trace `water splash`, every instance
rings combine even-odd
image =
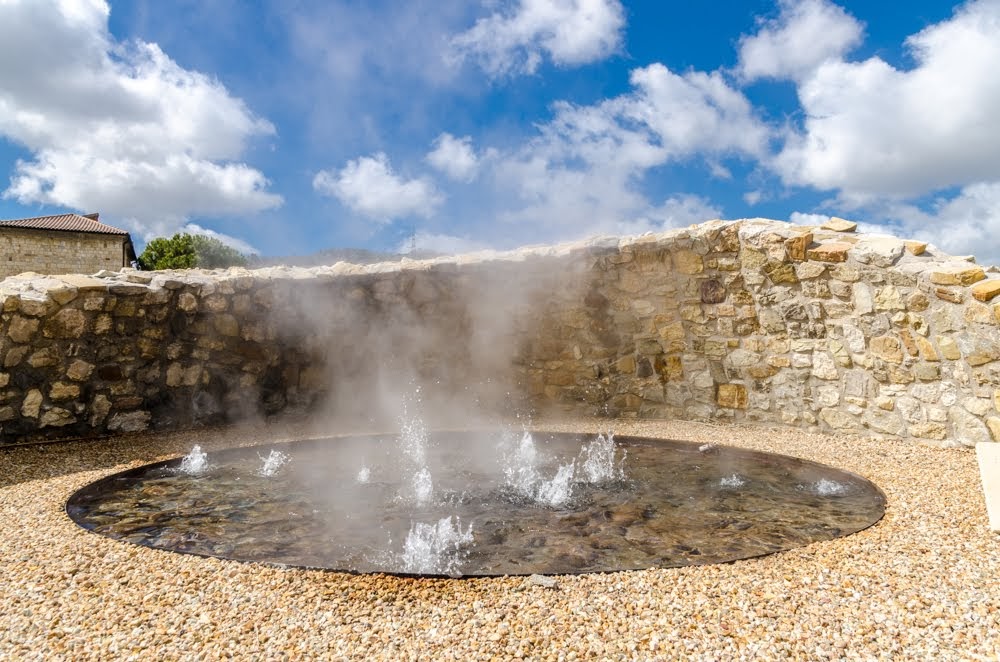
[[[625,455],[616,463],[617,451],[613,435],[610,431],[606,437],[602,433],[580,451],[580,462],[582,477],[587,483],[597,484],[624,479],[624,465]]]
[[[424,574],[441,574],[456,575],[464,556],[463,551],[465,547],[473,542],[472,527],[463,530],[459,518],[450,516],[440,519],[436,524],[420,523],[413,524],[406,538],[401,559],[405,572]]]
[[[720,487],[728,489],[734,489],[742,487],[748,482],[744,477],[736,473],[734,473],[729,476],[721,478],[719,482]]]
[[[192,449],[181,461],[179,468],[179,472],[190,475],[198,475],[204,472],[208,467],[207,453],[202,451],[200,445],[194,445]]]
[[[566,505],[572,499],[575,485],[604,483],[624,479],[624,454],[617,460],[617,452],[612,433],[602,434],[581,449],[579,457],[557,467],[555,474],[549,479],[539,467],[543,461],[530,432],[525,432],[518,443],[504,455],[504,467],[505,485],[517,494],[546,506],[559,507]]]
[[[540,479],[537,468],[538,456],[534,441],[530,433],[526,431],[512,451],[505,456],[503,469],[506,485],[522,496],[529,497],[534,496],[536,486]]]
[[[535,498],[538,502],[551,507],[559,507],[566,504],[573,496],[573,484],[575,473],[575,463],[571,462],[559,467],[555,475],[551,480],[542,482],[538,485]]]
[[[414,501],[417,506],[426,506],[430,501],[433,494],[433,481],[430,470],[426,466],[423,467],[414,474],[412,484]]]
[[[257,474],[262,477],[273,477],[281,467],[289,461],[290,456],[283,452],[272,449],[266,459],[257,454],[262,459],[263,463]]]
[[[370,469],[366,466],[362,466],[358,472],[356,476],[356,482],[360,484],[367,484],[370,479]]]

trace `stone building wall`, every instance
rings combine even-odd
[[[94,273],[103,269],[118,270],[124,266],[124,237],[120,236],[84,232],[33,230],[5,227],[0,230],[0,278],[27,272],[36,272],[46,274]]]
[[[750,421],[966,446],[1000,436],[1000,303],[1000,278],[968,259],[936,254],[919,242],[856,234],[846,221],[822,229],[759,219],[712,223],[631,239],[604,238],[561,246],[379,265],[213,272],[125,272],[104,277],[10,278],[0,283],[0,431],[4,442],[216,423],[292,410],[324,415],[391,416],[408,393],[451,410],[559,411],[573,415],[678,418],[717,421]]]

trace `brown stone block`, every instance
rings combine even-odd
[[[986,278],[985,272],[981,266],[969,263],[949,264],[930,272],[929,277],[930,282],[937,285],[960,285],[967,286],[982,280]]]
[[[748,398],[746,389],[743,385],[737,384],[719,384],[717,388],[717,405],[724,408],[739,409],[746,409],[748,404]]]
[[[870,342],[869,350],[871,354],[877,358],[897,364],[902,363],[903,357],[901,343],[898,337],[886,335],[872,338]]]
[[[727,295],[725,287],[718,279],[713,278],[702,281],[699,286],[700,298],[702,302],[711,304],[716,303],[720,303],[724,301]]]
[[[979,301],[986,302],[990,301],[1000,293],[1000,279],[987,279],[974,284],[970,290],[973,297]]]
[[[853,247],[851,244],[844,242],[831,242],[807,249],[807,255],[808,259],[823,262],[835,263],[846,262],[849,250]]]
[[[935,293],[938,298],[953,303],[961,303],[964,299],[964,292],[948,288],[940,287],[935,289]]]
[[[812,233],[806,232],[785,240],[784,242],[786,255],[790,260],[801,262],[806,260],[806,252],[813,239]]]

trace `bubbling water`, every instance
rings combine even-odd
[[[263,463],[257,474],[262,477],[271,477],[275,475],[279,469],[289,461],[289,455],[280,451],[272,449],[266,458],[261,457]]]
[[[208,468],[208,458],[207,453],[203,452],[200,445],[194,445],[192,449],[187,455],[183,457],[179,466],[179,471],[184,474],[191,475],[198,475],[204,473]]]
[[[422,574],[441,574],[456,575],[463,556],[463,550],[473,542],[472,526],[463,530],[459,518],[450,516],[440,519],[436,524],[420,523],[413,524],[406,538],[401,558],[402,564],[406,572]]]

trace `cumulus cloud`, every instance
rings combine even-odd
[[[202,235],[215,239],[245,255],[259,255],[260,251],[250,244],[238,238],[203,227],[195,223],[188,223],[179,230],[183,233]]]
[[[634,219],[619,222],[613,229],[617,234],[640,234],[646,232],[658,232],[674,228],[685,227],[689,225],[720,218],[723,210],[703,197],[689,194],[682,194],[668,198],[658,206],[650,208],[638,217]]]
[[[773,165],[786,183],[838,191],[842,203],[856,206],[883,197],[912,197],[947,188],[1000,179],[1000,79],[995,70],[1000,58],[1000,1],[981,0],[961,6],[952,18],[930,26],[905,41],[917,65],[902,71],[875,57],[858,63],[828,59],[802,80],[798,92],[806,118],[803,129],[790,135]]]
[[[102,0],[59,2],[52,0],[8,0],[0,4],[0,134],[27,149],[32,156],[17,163],[4,197],[26,204],[39,203],[101,211],[105,216],[120,218],[144,236],[178,230],[189,216],[251,213],[281,205],[281,197],[269,192],[267,178],[259,171],[239,161],[251,138],[275,134],[274,126],[255,115],[217,80],[179,66],[155,44],[143,42],[116,43],[108,31],[109,6]]]
[[[455,36],[451,42],[457,57],[474,59],[488,73],[494,76],[534,73],[546,55],[556,65],[567,66],[584,64],[608,57],[620,47],[625,20],[624,10],[619,0],[517,0],[505,3],[506,11],[499,11],[477,21],[472,28]]]
[[[801,80],[812,72],[822,63],[831,59],[838,59],[862,41],[863,25],[839,7],[825,0],[782,0],[779,18],[763,22],[760,30],[752,36],[745,36],[740,39],[738,72],[743,79],[749,81],[764,78]]]
[[[873,214],[885,219],[894,225],[900,235],[928,241],[945,252],[955,255],[975,255],[979,261],[988,264],[1000,265],[1000,181],[976,183],[965,187],[952,196],[940,196],[929,205],[927,210],[911,204],[890,202],[872,210]]]
[[[727,85],[721,74],[692,71],[679,76],[658,63],[631,72],[632,92],[593,105],[577,106],[563,102],[556,104],[553,120],[539,127],[540,136],[500,161],[495,170],[500,185],[512,190],[522,206],[504,213],[504,220],[538,222],[554,227],[610,231],[626,227],[635,229],[661,226],[672,218],[717,217],[718,210],[706,203],[695,214],[680,215],[685,203],[690,210],[695,197],[678,197],[670,207],[657,211],[642,191],[642,178],[651,169],[672,162],[702,157],[709,170],[718,170],[720,159],[728,157],[759,158],[766,154],[770,131],[754,114],[746,97]]]
[[[382,223],[387,223],[397,218],[413,216],[429,217],[444,200],[431,181],[425,178],[404,179],[394,173],[386,153],[380,153],[350,161],[341,170],[322,170],[314,177],[313,186],[318,192],[336,197],[339,201],[353,211]]]
[[[457,181],[468,182],[475,178],[479,165],[478,158],[471,145],[471,137],[467,136],[461,138],[457,138],[448,133],[443,133],[434,141],[434,149],[426,155],[426,159],[433,167],[442,172],[452,179]]]

